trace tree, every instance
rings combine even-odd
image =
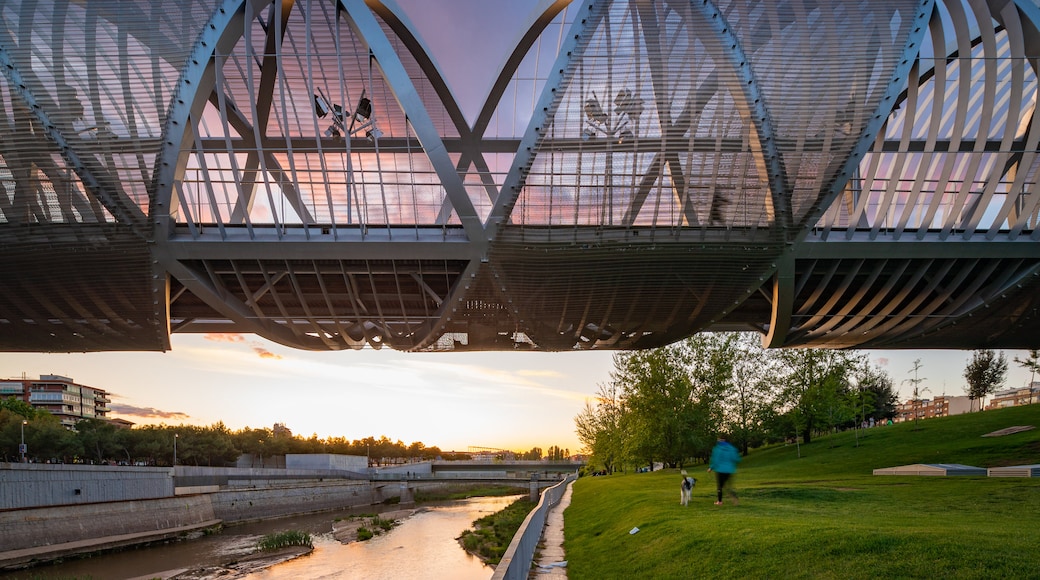
[[[850,374],[862,363],[862,356],[846,351],[819,349],[793,349],[780,351],[777,356],[783,364],[782,389],[779,403],[785,405],[797,432],[806,444],[810,443],[813,432],[820,427],[830,428],[846,420],[853,411],[847,407]]]
[[[1033,394],[1034,390],[1033,385],[1035,381],[1035,376],[1038,371],[1040,371],[1040,350],[1034,349],[1030,349],[1028,358],[1020,359],[1017,355],[1014,359],[1014,362],[1030,371],[1029,394],[1030,392],[1029,404],[1033,404]]]
[[[542,449],[539,447],[533,447],[532,449],[522,454],[520,457],[522,460],[526,460],[535,461],[541,460],[542,456]]]
[[[893,381],[886,371],[876,366],[864,365],[857,375],[857,384],[872,401],[869,409],[861,419],[872,416],[878,420],[894,418],[897,410],[898,398],[893,385]]]
[[[79,441],[85,455],[99,462],[103,462],[119,455],[121,450],[117,437],[117,429],[113,424],[101,419],[92,418],[80,420],[76,424],[75,436]]]
[[[736,420],[735,424],[731,421],[728,427],[737,427],[735,441],[743,447],[746,442],[747,426],[741,423],[741,418],[750,416],[752,405],[750,391],[738,385],[737,368],[750,373],[754,370],[744,365],[742,359],[761,352],[750,335],[744,334],[744,343],[739,333],[700,333],[679,343],[687,352],[687,357],[691,364],[690,375],[693,386],[691,402],[691,411],[684,426],[688,443],[687,457],[696,457],[707,460],[720,432],[725,428],[727,415]]]
[[[967,382],[967,390],[969,398],[973,401],[979,398],[980,402],[980,411],[985,397],[993,392],[1003,384],[1006,378],[1008,363],[1006,357],[1003,352],[998,354],[990,349],[981,349],[973,352],[972,358],[963,373]]]
[[[615,356],[615,369],[613,376],[620,386],[628,410],[627,435],[631,457],[638,464],[651,465],[658,460],[671,466],[680,465],[692,452],[690,424],[698,422],[693,402],[693,386],[688,369],[690,365],[689,352],[680,345],[673,345],[644,351],[626,352]]]
[[[608,473],[613,473],[624,455],[624,447],[623,404],[620,398],[620,387],[617,382],[613,381],[606,385],[599,385],[595,404],[587,400],[584,409],[575,417],[576,433],[585,450],[592,456],[592,461],[603,466]]]
[[[6,409],[18,415],[24,419],[30,420],[35,418],[46,411],[37,410],[29,403],[11,396],[6,398],[0,398],[0,409]]]
[[[921,389],[920,384],[926,379],[923,377],[919,377],[919,373],[921,366],[921,359],[915,359],[913,367],[910,372],[913,374],[913,378],[904,379],[904,383],[910,383],[913,389],[912,394],[913,408],[915,428],[918,426],[919,416],[918,408],[920,403],[920,397],[921,393],[928,390],[927,388]]]
[[[731,385],[724,393],[723,400],[726,415],[725,428],[729,433],[730,441],[746,455],[751,445],[759,445],[766,440],[765,420],[773,406],[778,388],[776,382],[776,362],[774,357],[762,347],[757,336],[749,333],[737,335],[733,347],[735,352]]]
[[[854,429],[856,429],[856,445],[859,445],[859,427],[871,418],[875,419],[880,422],[895,415],[897,398],[893,389],[892,380],[882,368],[870,365],[864,360],[864,364],[854,373],[855,388],[849,392],[853,400],[853,407],[856,413]]]

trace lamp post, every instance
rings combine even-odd
[[[21,462],[24,463],[26,462],[26,453],[27,449],[25,443],[25,438],[24,433],[25,427],[28,423],[27,419],[21,422],[21,444],[19,449],[21,457]]]
[[[179,437],[179,434],[175,433],[174,436],[173,460],[173,462],[174,467],[177,463],[177,441]]]

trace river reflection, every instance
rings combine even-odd
[[[247,576],[242,580],[312,579],[368,580],[410,578],[450,578],[454,580],[487,579],[493,574],[493,569],[461,549],[456,539],[474,520],[507,507],[515,498],[480,498],[443,506],[415,514],[387,533],[365,542],[356,542],[344,545],[327,536],[316,539],[314,551],[308,555]]]
[[[506,508],[516,497],[488,497],[424,505],[421,510],[390,531],[365,542],[357,542],[345,545],[330,537],[334,520],[358,514],[375,512],[378,506],[366,506],[339,511],[277,519],[225,528],[221,533],[197,539],[117,552],[9,573],[0,573],[0,579],[86,579],[169,578],[175,571],[221,564],[250,553],[257,540],[265,534],[288,530],[303,530],[313,535],[315,550],[310,554],[243,577],[250,580],[289,578],[304,580],[327,578],[345,579],[418,578],[488,579],[494,570],[463,550],[455,539],[477,519]]]

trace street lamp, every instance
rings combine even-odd
[[[21,422],[21,444],[19,449],[21,456],[21,462],[24,463],[26,462],[26,453],[27,449],[25,443],[24,429],[28,422],[26,419]]]
[[[179,437],[179,434],[175,433],[174,436],[173,462],[174,467],[175,466],[177,462],[177,441]]]

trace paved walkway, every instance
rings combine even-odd
[[[567,579],[566,560],[563,548],[564,534],[564,511],[570,504],[572,492],[573,481],[567,487],[559,503],[551,509],[546,518],[546,522],[538,548],[537,560],[529,575],[529,579]]]

